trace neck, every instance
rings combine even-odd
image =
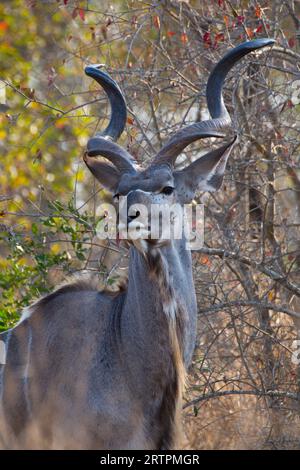
[[[122,329],[126,339],[130,336],[128,353],[134,360],[128,360],[135,368],[132,372],[132,378],[141,376],[139,372],[143,370],[149,397],[142,397],[149,408],[149,400],[154,403],[152,413],[159,414],[161,421],[166,423],[167,429],[165,433],[169,442],[174,441],[174,425],[180,409],[186,369],[190,362],[194,348],[196,332],[196,304],[193,286],[191,255],[185,248],[185,240],[175,240],[167,246],[159,248],[149,245],[146,253],[142,253],[133,246],[130,251],[130,260],[128,289],[122,314]],[[136,383],[136,393],[139,393],[140,385]],[[145,393],[145,387],[141,387],[141,393]]]
[[[159,248],[149,246],[148,253],[141,253],[136,247],[131,247],[130,254],[128,289],[126,299],[126,305],[133,315],[132,306],[136,306],[134,317],[138,317],[136,326],[145,327],[145,333],[148,337],[147,333],[153,324],[154,331],[164,315],[170,320],[182,323],[182,348],[184,364],[187,368],[191,361],[195,343],[196,329],[196,302],[192,271],[192,263],[190,251],[186,249],[186,240],[181,240],[172,240],[170,244]]]

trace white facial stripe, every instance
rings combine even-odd
[[[138,191],[142,193],[149,194],[153,193],[151,192],[153,191],[147,191],[140,189],[133,189],[135,190],[131,190],[123,197],[128,197],[130,193],[134,192],[138,192]]]
[[[161,194],[161,189],[156,191],[148,191],[144,190],[137,188],[139,189],[135,189],[131,190],[124,196],[122,197],[126,197],[129,196],[130,193],[135,192],[140,192],[146,194],[157,194],[155,195]],[[174,186],[170,183],[168,183],[163,186]]]

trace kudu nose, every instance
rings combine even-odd
[[[134,211],[136,212],[130,215],[128,214],[127,218],[127,222],[129,225],[131,221],[132,222],[135,219],[140,216],[140,211],[136,210],[138,211]]]

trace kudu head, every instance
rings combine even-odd
[[[192,200],[196,191],[215,191],[221,187],[227,161],[236,138],[232,129],[230,116],[225,106],[222,94],[223,84],[228,73],[235,63],[250,52],[274,44],[274,39],[258,39],[243,43],[228,52],[217,64],[212,71],[207,82],[206,94],[208,109],[211,115],[211,119],[189,125],[179,130],[167,141],[145,169],[140,169],[129,152],[119,146],[116,141],[124,130],[126,119],[126,103],[120,88],[111,77],[96,66],[87,66],[84,73],[96,80],[103,88],[107,94],[111,105],[111,114],[110,121],[106,129],[89,140],[84,158],[86,164],[92,173],[106,189],[112,192],[116,202],[121,196],[126,196],[128,209],[127,218],[128,228],[140,214],[139,211],[130,211],[130,208],[138,204],[146,206],[149,210],[151,205],[156,204],[164,205],[185,204]],[[197,159],[181,170],[176,170],[176,161],[181,152],[190,144],[200,139],[209,137],[220,138],[227,138],[227,142]],[[98,155],[106,158],[110,163],[97,159]]]

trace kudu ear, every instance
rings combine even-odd
[[[236,136],[233,141],[225,145],[207,153],[182,170],[178,171],[174,173],[178,195],[186,202],[190,201],[194,196],[196,190],[213,192],[217,190],[221,187],[228,158],[236,140]]]
[[[90,157],[85,153],[84,160],[87,166],[96,179],[108,190],[113,193],[115,192],[119,182],[121,176],[121,172],[116,168],[109,164],[102,161],[96,158]]]

